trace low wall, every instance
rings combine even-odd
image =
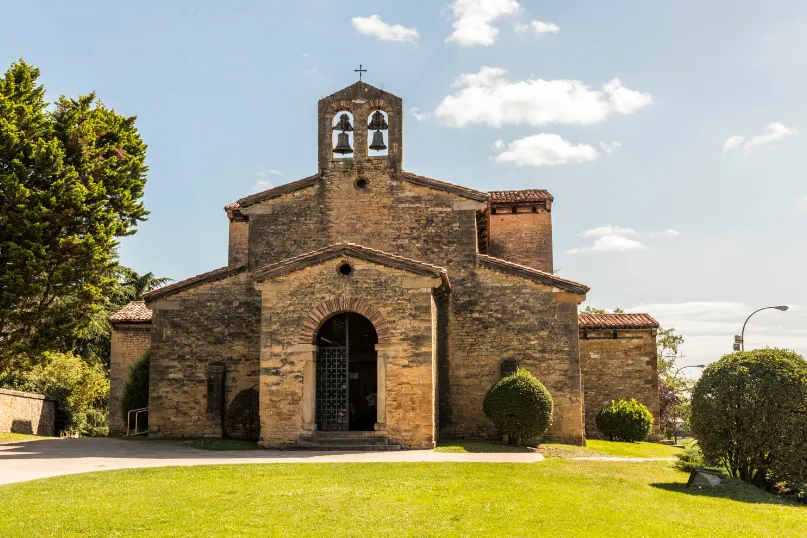
[[[41,395],[4,389],[0,389],[0,433],[10,432],[14,433],[33,434],[43,436],[54,436],[56,402]]]

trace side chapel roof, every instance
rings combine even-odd
[[[131,301],[122,308],[109,317],[109,322],[113,324],[120,323],[150,323],[152,319],[152,311],[148,308],[146,306],[144,301]]]
[[[525,190],[495,191],[489,191],[490,202],[497,203],[539,202],[554,201],[553,197],[547,190],[541,189],[529,189]]]
[[[521,277],[578,294],[586,294],[590,289],[590,287],[578,282],[562,278],[554,274],[542,271],[531,267],[525,266],[494,257],[482,254],[477,254],[477,262],[484,267],[506,273]]]
[[[194,287],[202,283],[212,282],[226,278],[239,273],[245,271],[247,266],[245,263],[231,265],[198,275],[194,277],[165,286],[156,289],[143,294],[143,298],[148,301],[176,293]]]
[[[578,321],[580,329],[650,329],[659,327],[659,323],[647,313],[600,314],[590,314],[584,313],[579,315]]]

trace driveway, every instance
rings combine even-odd
[[[447,453],[424,450],[378,452],[351,452],[255,450],[249,451],[210,451],[191,448],[188,441],[151,441],[143,440],[131,441],[109,438],[87,438],[83,439],[48,439],[0,444],[0,485],[54,476],[116,469],[220,464],[291,463],[437,462],[531,463],[543,460],[543,456],[537,453]]]

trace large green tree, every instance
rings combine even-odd
[[[12,65],[0,80],[0,373],[12,363],[31,360],[45,350],[66,347],[103,307],[117,283],[115,279],[117,238],[134,233],[136,224],[148,215],[141,201],[146,180],[145,146],[135,126],[135,118],[120,115],[97,100],[94,93],[76,98],[60,97],[51,107],[45,100],[45,89],[38,81],[40,71],[21,60]]]

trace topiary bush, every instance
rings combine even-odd
[[[645,440],[652,429],[653,421],[653,416],[647,407],[633,399],[629,401],[624,400],[614,401],[601,408],[596,418],[596,426],[607,440],[630,442],[637,442]]]
[[[225,421],[227,430],[230,435],[237,436],[252,440],[256,440],[259,435],[260,426],[259,421],[259,395],[257,390],[253,389],[245,389],[238,393],[228,407],[225,414]]]
[[[150,356],[150,349],[148,349],[132,364],[129,379],[123,389],[120,408],[124,422],[130,410],[145,408],[149,406],[149,378]],[[137,426],[139,430],[147,429],[148,425],[147,418],[147,413],[141,413],[137,419]],[[133,416],[129,428],[134,429],[136,423]]]
[[[514,374],[504,377],[489,390],[484,398],[483,409],[486,415],[508,439],[509,444],[519,445],[523,440],[535,438],[543,434],[552,423],[553,404],[550,392],[533,375],[523,368],[519,368]]]
[[[692,398],[691,423],[693,432],[706,459],[723,467],[733,476],[760,487],[771,488],[778,483],[787,483],[797,487],[807,482],[807,378],[807,362],[795,352],[778,349],[762,349],[729,354],[707,367],[695,387]]]

